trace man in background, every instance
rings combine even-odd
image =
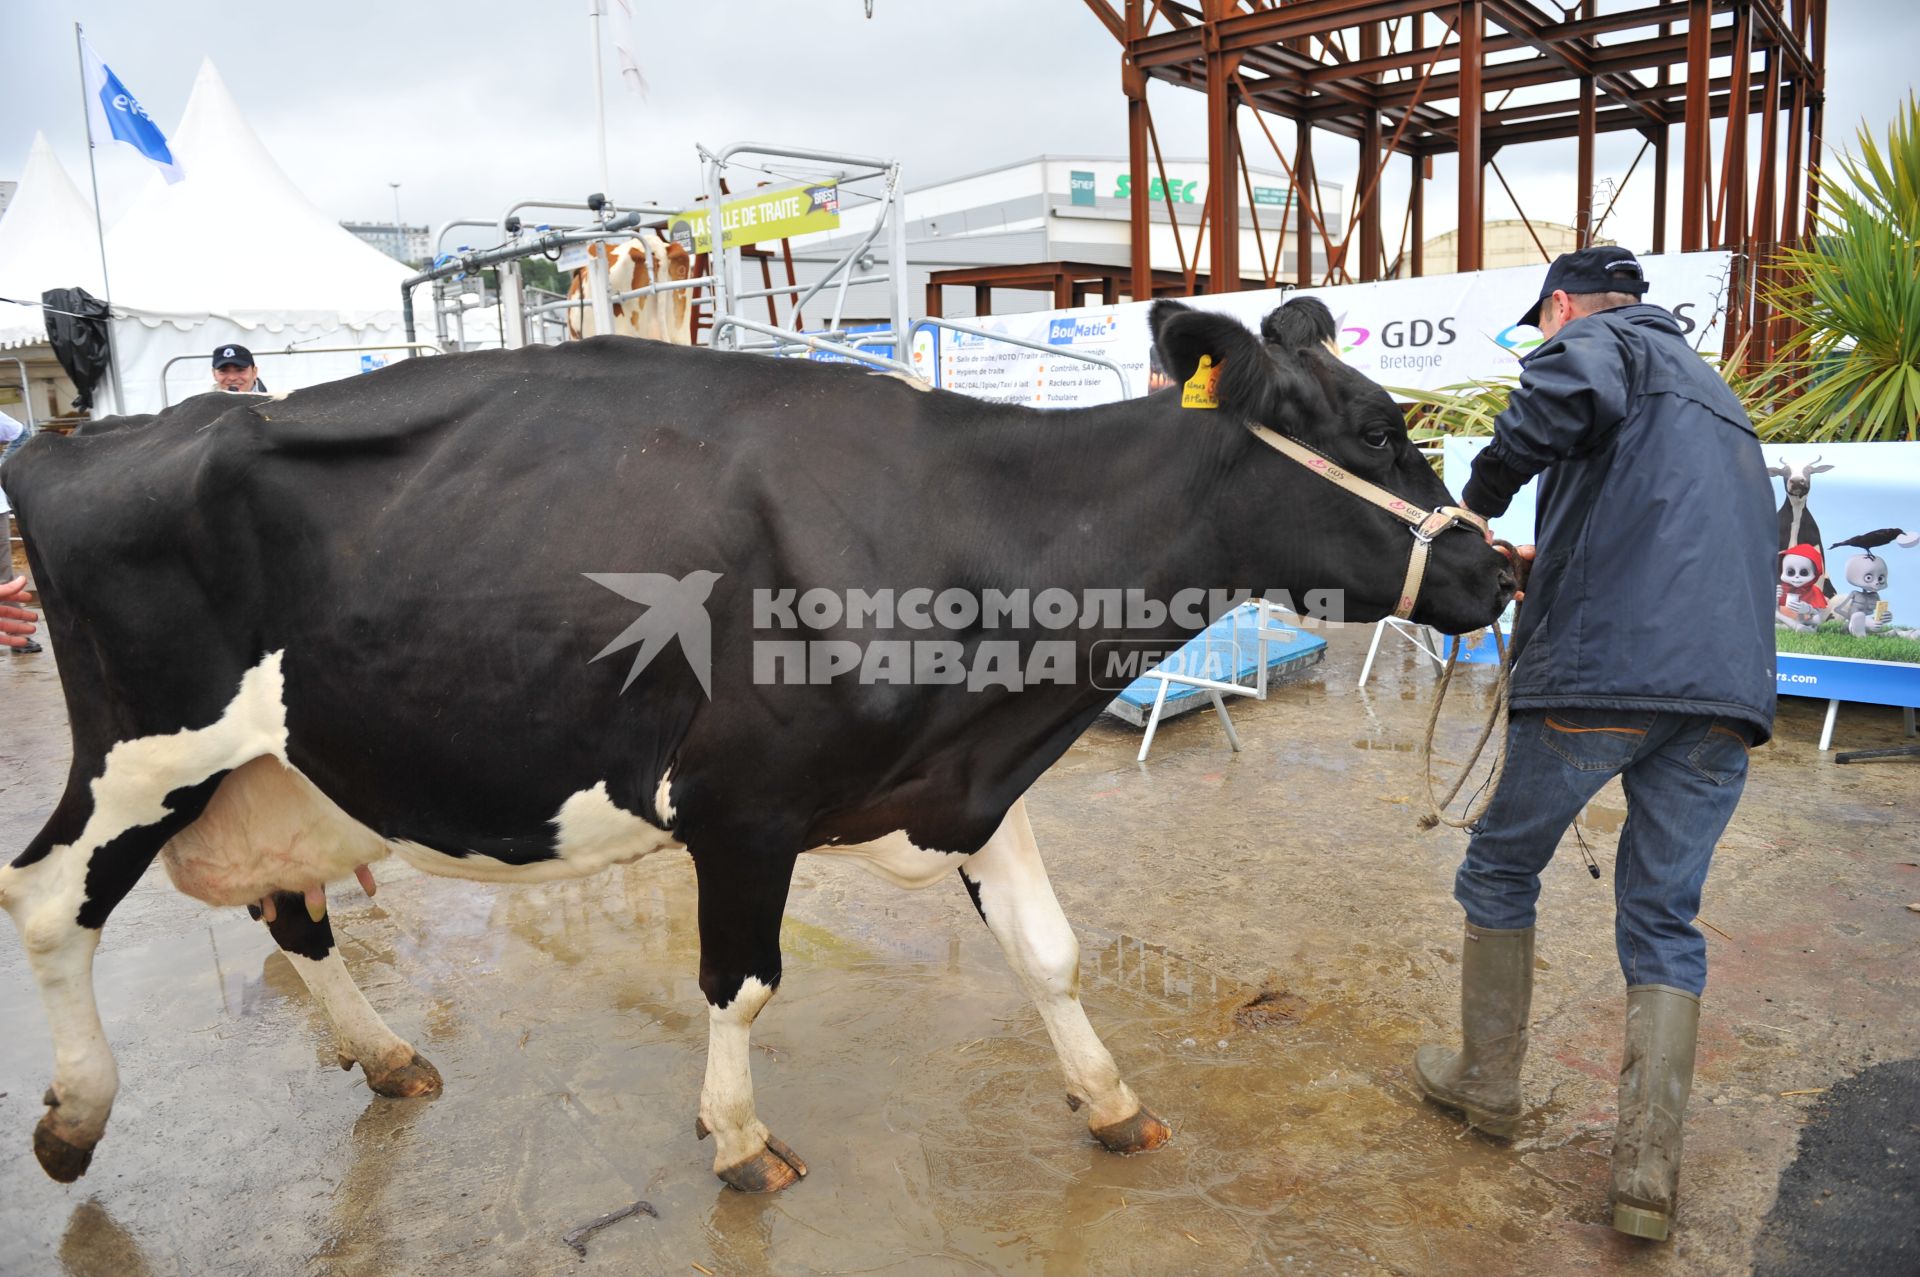
[[[25,426],[4,412],[0,412],[0,601],[23,596],[29,587],[25,576],[16,577],[13,565],[13,545],[10,508],[4,489],[4,462],[26,438]],[[33,640],[32,614],[15,607],[0,606],[0,643],[18,653],[41,652],[41,646]]]
[[[215,348],[212,358],[213,378],[219,390],[238,393],[268,393],[267,386],[260,380],[254,356],[248,348],[232,343]]]

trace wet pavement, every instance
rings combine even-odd
[[[1365,695],[1352,689],[1367,635],[1344,632],[1304,682],[1233,710],[1247,749],[1233,756],[1211,714],[1166,724],[1142,768],[1134,729],[1099,724],[1037,785],[1028,806],[1056,888],[1082,939],[1083,1000],[1133,1087],[1177,1132],[1165,1150],[1129,1160],[1102,1151],[1067,1107],[1048,1038],[957,884],[904,894],[846,863],[802,861],[785,926],[786,979],[753,1035],[759,1113],[813,1172],[786,1194],[749,1198],[721,1188],[692,1129],[706,1041],[689,862],[667,855],[581,883],[507,888],[427,878],[387,861],[376,901],[334,893],[345,958],[374,1006],[441,1069],[447,1093],[436,1101],[386,1101],[335,1066],[331,1030],[263,929],[238,910],[209,911],[151,872],[108,925],[95,974],[123,1085],[89,1177],[69,1187],[45,1179],[28,1146],[52,1063],[44,1019],[15,936],[0,936],[0,1274],[870,1273],[1748,1273],[1780,1179],[1826,1089],[1876,1063],[1919,1057],[1920,762],[1836,766],[1815,751],[1822,706],[1790,699],[1720,850],[1705,902],[1711,973],[1674,1242],[1658,1247],[1613,1234],[1604,1209],[1622,1007],[1609,885],[1589,878],[1571,839],[1546,876],[1527,1090],[1534,1113],[1512,1147],[1482,1139],[1415,1099],[1406,1070],[1412,1048],[1452,1031],[1460,917],[1448,891],[1464,835],[1414,829],[1415,753],[1433,678],[1391,639]],[[22,847],[57,796],[67,758],[64,714],[50,656],[0,656],[0,851]],[[1898,712],[1849,705],[1839,723],[1843,749],[1900,743]],[[1616,786],[1588,811],[1585,836],[1608,874],[1622,806]],[[657,1208],[597,1232],[580,1260],[561,1236],[639,1198]],[[1463,748],[1477,707],[1461,695],[1443,748]]]

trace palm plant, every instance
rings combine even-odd
[[[1765,377],[1775,388],[1757,420],[1764,438],[1806,441],[1920,439],[1920,103],[1911,97],[1881,143],[1863,125],[1858,133],[1859,155],[1843,155],[1813,178],[1819,185],[1821,212],[1807,244],[1782,250],[1780,271],[1766,290],[1771,306],[1799,333]]]

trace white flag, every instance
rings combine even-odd
[[[86,95],[91,139],[95,144],[114,138],[129,145],[158,167],[170,185],[186,176],[182,167],[173,156],[166,138],[156,123],[83,37],[81,41]]]
[[[637,41],[635,36],[633,0],[612,0],[614,12],[610,15],[614,42],[622,80],[644,99],[647,95],[648,87],[639,67],[635,52]]]

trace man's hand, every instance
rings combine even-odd
[[[26,577],[22,576],[0,584],[0,646],[23,647],[36,629],[35,614],[25,609],[6,605],[7,601],[21,597],[25,594],[27,585]]]
[[[1516,545],[1495,541],[1488,518],[1462,506],[1463,513],[1468,514],[1480,529],[1487,542],[1509,558],[1517,582],[1515,600],[1523,599],[1530,569],[1536,554],[1536,547],[1532,544]]]
[[[1516,588],[1514,596],[1516,601],[1524,599],[1531,568],[1536,556],[1536,546],[1530,543],[1510,546],[1496,545],[1501,552],[1508,554],[1516,580]]]

